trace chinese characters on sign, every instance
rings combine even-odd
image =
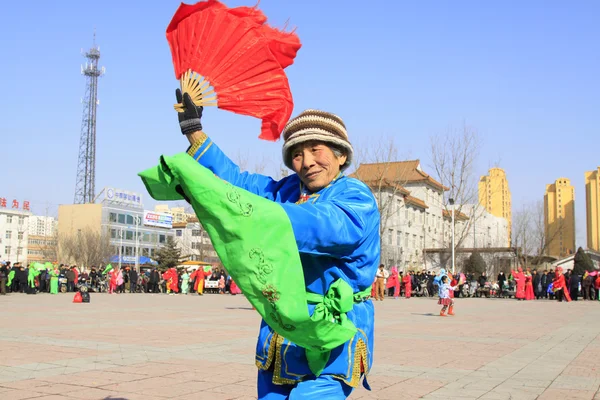
[[[131,205],[140,206],[142,205],[142,200],[140,195],[136,193],[125,191],[120,189],[112,188],[105,188],[105,198],[110,201],[115,201],[121,203],[126,203]]]
[[[26,211],[30,211],[30,202],[26,200],[22,202],[22,207],[21,209]],[[7,203],[8,205],[7,199],[3,197],[0,197],[0,208],[7,208]],[[19,209],[19,201],[13,198],[12,203],[12,209]]]

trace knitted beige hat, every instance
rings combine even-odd
[[[342,171],[349,167],[352,161],[353,155],[353,149],[348,137],[345,125],[340,117],[334,114],[318,110],[310,109],[304,111],[288,122],[283,131],[284,144],[282,152],[284,163],[288,168],[292,169],[292,163],[291,150],[298,144],[309,141],[319,141],[327,143],[344,150],[347,154],[347,160],[340,168]]]

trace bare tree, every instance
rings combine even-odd
[[[110,238],[108,234],[100,230],[95,230],[88,227],[74,233],[61,235],[58,239],[59,250],[61,258],[69,262],[85,267],[89,267],[93,265],[99,265],[107,263],[113,254],[114,249],[110,242]]]
[[[270,164],[270,160],[265,156],[263,154],[260,160],[251,165],[250,161],[249,152],[243,153],[239,150],[233,160],[238,166],[241,172],[247,172],[260,174],[264,174],[266,170],[268,164]]]
[[[379,138],[370,138],[367,142],[356,145],[353,164],[357,167],[350,176],[360,180],[370,187],[377,202],[380,215],[380,245],[383,253],[387,254],[390,250],[384,242],[385,234],[391,226],[393,220],[403,209],[398,204],[399,198],[405,198],[411,193],[402,186],[406,183],[407,177],[402,175],[404,170],[397,167],[398,157],[398,150],[393,137],[381,137]]]
[[[40,247],[44,260],[54,262],[58,260],[59,252],[58,253],[59,247],[59,238],[58,233],[55,229],[53,236],[45,236],[42,242],[43,243]]]
[[[280,180],[278,179],[282,179],[288,176],[290,172],[290,171],[286,165],[282,162],[281,162],[279,166],[279,168],[274,178]]]
[[[558,238],[565,229],[564,219],[558,219],[546,229],[544,207],[544,200],[539,200],[524,205],[515,215],[513,219],[513,241],[516,247],[520,249],[518,256],[527,266],[529,258],[538,258],[548,254],[552,242]]]
[[[461,129],[449,128],[445,134],[432,137],[430,150],[431,166],[435,172],[437,178],[442,185],[449,188],[442,207],[450,216],[454,208],[455,218],[455,248],[460,247],[463,241],[467,236],[472,225],[481,213],[478,213],[479,204],[478,193],[478,180],[474,170],[475,163],[481,147],[481,141],[476,130],[464,124]],[[454,205],[450,204],[452,198]],[[460,215],[462,218],[455,217]]]

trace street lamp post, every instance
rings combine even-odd
[[[139,216],[135,216],[136,231],[135,238],[135,270],[139,272],[139,239],[138,228],[141,221]]]
[[[451,237],[452,235],[451,244],[452,248],[451,249],[451,256],[452,274],[456,273],[455,272],[455,218],[454,199],[450,197],[449,202],[449,203],[452,207],[451,229]]]
[[[118,264],[119,270],[121,269],[122,257],[123,237],[123,230],[124,229],[120,228],[119,233],[120,240],[119,253],[119,262]]]

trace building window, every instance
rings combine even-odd
[[[130,246],[126,246],[125,249],[125,254],[126,256],[130,256],[134,255],[133,248]]]
[[[409,218],[409,210],[407,207],[405,210],[405,218],[408,222]]]
[[[6,231],[5,238],[7,239],[11,239],[12,237],[12,231]]]
[[[17,255],[22,255],[22,251],[23,249],[22,247],[18,247],[17,250]]]
[[[413,234],[412,248],[416,248],[417,247],[416,243],[417,237],[418,236]]]
[[[109,215],[109,222],[114,223],[118,222],[117,221],[117,214],[112,212],[110,212]]]
[[[388,232],[388,245],[392,245],[393,243],[393,229],[389,229]]]
[[[401,233],[400,231],[396,231],[396,244],[397,246],[401,246]]]
[[[117,237],[117,233],[116,229],[110,229],[110,235],[111,239],[116,239]]]
[[[128,240],[133,240],[134,238],[134,232],[132,231],[126,231],[125,239]]]
[[[21,216],[20,215],[18,223],[21,225],[24,224],[25,220],[25,217]]]
[[[195,230],[192,230],[192,236],[196,237],[201,236],[201,230],[197,229],[193,229]]]
[[[7,256],[11,254],[11,246],[5,246],[5,253]]]
[[[177,230],[176,231],[176,236],[178,237],[182,237],[182,231],[183,230],[179,229]]]
[[[160,234],[162,235],[159,235],[159,243],[165,243],[166,241],[166,236],[164,234]]]
[[[7,215],[6,219],[6,223],[9,224],[13,223],[12,222],[12,217],[11,215]]]
[[[150,242],[150,234],[148,233],[143,233],[142,238],[143,236],[143,242]]]
[[[192,242],[191,246],[193,250],[200,250],[202,246],[202,243],[200,242]]]
[[[125,224],[126,217],[125,214],[118,214],[118,223],[123,224]]]
[[[147,248],[142,248],[141,251],[141,255],[147,257],[149,256],[149,249]]]
[[[23,240],[23,232],[18,232],[18,236],[17,239],[19,240]]]
[[[405,244],[404,244],[407,249],[409,246],[409,233],[406,233],[405,236]]]
[[[127,216],[126,214],[126,218],[127,224],[134,224],[134,220],[133,216],[128,214]]]

